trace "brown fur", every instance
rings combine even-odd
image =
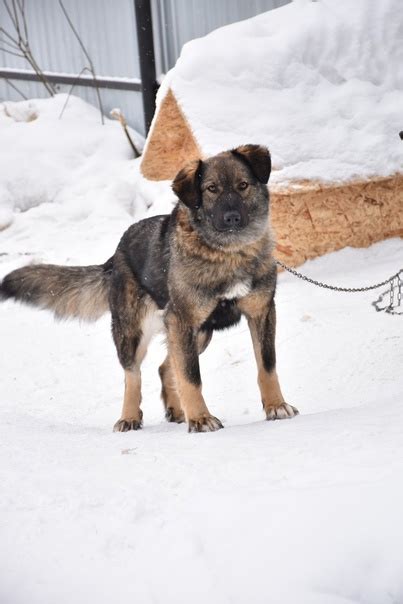
[[[293,416],[298,412],[284,401],[276,374],[274,297],[277,271],[272,252],[274,246],[269,221],[269,196],[266,184],[270,173],[270,154],[266,148],[255,145],[244,145],[208,159],[194,161],[180,171],[172,185],[180,200],[171,215],[153,217],[132,225],[124,234],[113,257],[102,266],[68,267],[45,265],[24,267],[7,275],[0,285],[0,296],[19,300],[52,310],[57,317],[78,317],[90,320],[97,318],[109,307],[112,315],[112,332],[119,359],[125,373],[125,392],[121,417],[115,424],[115,431],[137,430],[142,427],[141,394],[141,364],[154,331],[164,326],[167,334],[168,355],[159,369],[166,419],[180,423],[185,419],[191,432],[215,431],[223,427],[220,421],[210,414],[202,393],[199,356],[210,342],[213,331],[235,325],[243,315],[248,318],[258,369],[258,382],[267,419],[280,419]]]
[[[195,336],[206,322],[216,306],[218,300],[233,283],[246,281],[252,277],[259,284],[248,294],[235,301],[239,311],[247,316],[253,340],[258,368],[258,381],[265,410],[268,419],[290,416],[296,413],[295,409],[286,404],[282,395],[275,370],[275,353],[274,344],[275,328],[274,291],[276,270],[272,256],[273,243],[267,214],[261,218],[259,234],[252,239],[237,239],[221,244],[219,239],[216,246],[213,237],[197,227],[200,204],[196,192],[199,181],[202,196],[204,213],[214,212],[217,191],[225,190],[225,178],[236,184],[244,180],[247,167],[226,153],[213,159],[211,168],[201,173],[200,162],[194,161],[179,173],[173,184],[173,189],[184,203],[178,210],[171,259],[172,278],[170,291],[171,303],[166,316],[170,362],[174,373],[179,396],[190,430],[201,431],[221,428],[220,421],[210,415],[202,395]],[[259,154],[254,168],[261,178],[265,178],[267,167],[264,154]],[[247,163],[255,156],[256,149],[249,146],[237,148],[235,155],[245,155]],[[246,190],[242,193],[243,205],[252,208],[256,198]],[[271,417],[273,409],[278,409],[276,416]],[[226,161],[224,171],[222,159]]]
[[[247,268],[249,263],[255,259],[262,251],[267,251],[267,262],[273,262],[269,255],[273,247],[273,243],[269,229],[269,227],[260,240],[252,242],[248,245],[244,246],[240,246],[235,244],[229,245],[224,249],[216,248],[212,248],[205,244],[199,234],[195,231],[190,222],[188,213],[184,209],[180,208],[178,212],[178,225],[176,233],[176,241],[184,256],[201,259],[204,264],[211,265],[216,269],[221,265],[226,270],[235,270],[243,267]]]
[[[141,428],[143,414],[140,408],[141,398],[141,379],[139,367],[134,368],[136,369],[125,371],[125,384],[124,399],[121,417],[121,419],[117,421],[114,427],[114,431],[118,431],[122,432]]]
[[[170,422],[182,423],[185,419],[176,387],[174,374],[168,356],[159,368],[159,375],[162,383],[161,394],[165,410],[165,417]]]
[[[166,419],[171,422],[182,423],[186,419],[181,404],[175,380],[175,374],[168,355],[167,357],[159,368],[159,374],[162,384],[161,393],[161,397],[164,403]],[[199,332],[197,336],[197,342],[198,354],[201,354],[207,347],[211,340],[212,334],[211,332]]]
[[[274,345],[276,322],[274,299],[267,309],[267,303],[261,295],[253,294],[240,302],[241,307],[248,320],[258,371],[258,381],[263,407],[268,420],[292,417],[298,414],[298,410],[294,407],[286,403],[282,394],[274,362],[273,367],[268,369],[264,361],[263,354],[265,343],[265,334],[270,333],[273,348],[270,354],[275,357]],[[265,330],[264,322],[267,326]]]

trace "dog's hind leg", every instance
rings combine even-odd
[[[181,406],[179,397],[175,383],[174,373],[170,364],[169,355],[167,357],[159,368],[159,373],[162,385],[161,394],[165,409],[165,416],[168,422],[184,423],[185,419],[184,413]],[[212,335],[212,331],[200,331],[197,338],[198,351],[200,355],[207,347],[211,339]]]
[[[121,416],[114,426],[114,431],[121,431],[136,430],[141,428],[143,414],[140,408],[141,400],[141,364],[146,354],[149,342],[156,331],[154,327],[154,315],[158,312],[152,302],[144,300],[124,315],[118,315],[112,314],[112,330],[120,362],[125,372],[125,386],[123,406]]]
[[[123,259],[117,254],[112,276],[110,296],[110,304],[112,316],[112,333],[119,359],[125,373],[125,387],[123,405],[121,417],[115,424],[114,431],[121,431],[136,430],[142,428],[141,393],[141,376],[140,367],[146,353],[148,344],[152,335],[152,320],[156,307],[149,297],[142,289]]]
[[[140,408],[141,398],[141,377],[140,368],[135,366],[131,369],[125,369],[125,384],[124,399],[121,417],[114,425],[114,431],[118,431],[123,432],[131,430],[136,430],[142,428],[142,418],[143,414]]]
[[[141,363],[146,353],[146,346],[140,325],[140,319],[138,316],[140,309],[137,309],[138,313],[132,313],[131,322],[126,314],[125,317],[112,314],[112,331],[119,359],[125,373],[125,385],[123,405],[120,419],[114,424],[114,431],[121,431],[121,432],[140,429],[142,426],[142,420],[143,414],[140,408],[141,400],[141,373],[140,369]]]

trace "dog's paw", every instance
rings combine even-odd
[[[126,432],[132,430],[138,430],[142,428],[142,419],[138,420],[139,419],[119,419],[115,424],[113,428],[114,433],[115,432]]]
[[[165,417],[168,422],[177,423],[182,423],[185,421],[185,417],[183,412],[182,411],[178,411],[172,407],[167,407],[165,413]]]
[[[266,413],[266,418],[268,421],[273,420],[284,419],[288,419],[293,417],[299,414],[299,411],[295,407],[284,402],[280,405],[275,407],[269,407],[265,409]]]
[[[205,415],[196,419],[190,419],[188,423],[188,432],[211,432],[216,431],[224,427],[219,419],[213,416],[209,415]]]

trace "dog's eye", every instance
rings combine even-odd
[[[242,191],[247,189],[249,185],[248,184],[246,181],[242,181],[240,184],[239,182],[238,189]]]
[[[207,188],[208,191],[213,193],[217,192],[217,186],[214,184],[210,184]]]

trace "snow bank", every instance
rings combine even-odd
[[[272,181],[276,183],[307,179],[334,182],[377,176],[386,176],[403,171],[403,145],[398,135],[403,127],[401,108],[403,104],[403,13],[400,0],[300,0],[250,19],[221,28],[202,38],[194,40],[185,45],[176,66],[166,77],[159,94],[159,103],[170,86],[189,121],[198,144],[207,155],[244,143],[254,142],[268,145],[272,152],[275,170]]]
[[[139,172],[139,160],[132,160],[132,151],[118,122],[105,118],[105,125],[101,124],[98,110],[76,97],[71,97],[60,120],[59,117],[66,100],[66,94],[47,99],[37,99],[15,103],[3,102],[0,107],[0,230],[14,224],[1,235],[3,253],[21,252],[24,239],[28,243],[23,251],[50,261],[49,255],[63,249],[70,259],[80,255],[80,240],[93,238],[96,227],[97,250],[102,249],[102,242],[106,241],[107,253],[112,253],[123,230],[131,223],[149,214],[169,211],[175,198],[165,183],[149,185]],[[131,135],[141,149],[144,141],[139,134],[131,130]],[[71,237],[66,238],[67,231],[75,233],[76,246],[71,247]],[[99,237],[102,231],[107,238]],[[97,261],[103,260],[97,255]]]
[[[90,326],[72,322],[55,324],[50,314],[7,302],[0,306],[0,330],[3,349],[0,386],[0,600],[2,604],[189,604],[400,604],[403,600],[402,544],[403,468],[403,355],[401,318],[375,313],[370,304],[376,292],[350,295],[323,291],[282,273],[277,290],[278,331],[278,370],[286,398],[300,409],[301,415],[290,421],[264,422],[258,391],[252,347],[246,323],[215,336],[201,359],[204,392],[211,411],[223,420],[226,429],[214,434],[188,434],[184,425],[168,424],[164,421],[157,367],[165,356],[161,340],[153,343],[142,372],[144,428],[141,432],[112,433],[112,425],[119,415],[124,381],[111,338],[109,316]],[[402,264],[403,241],[395,238],[364,250],[345,250],[307,263],[304,271],[317,279],[353,286],[381,280]],[[83,258],[90,252],[90,243],[81,242]]]

